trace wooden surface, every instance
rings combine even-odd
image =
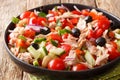
[[[21,13],[29,9],[43,5],[47,4],[58,3],[76,3],[83,4],[91,6],[100,8],[106,10],[119,17],[120,17],[120,7],[119,2],[120,0],[0,0],[0,47],[1,45],[0,50],[0,80],[29,80],[29,78],[28,73],[27,73],[23,71],[14,64],[9,57],[3,43],[4,41],[3,37],[5,28],[6,28],[10,21],[13,16],[16,16]]]

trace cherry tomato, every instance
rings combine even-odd
[[[72,67],[72,71],[77,71],[89,69],[88,68],[86,65],[82,64],[78,63],[80,64],[77,64]]]
[[[109,59],[110,61],[116,59],[118,57],[120,57],[120,52],[118,52],[118,50],[114,47],[109,47],[108,49]]]
[[[65,64],[62,59],[58,58],[56,58],[52,60],[48,63],[48,69],[53,70],[64,70],[65,68]]]
[[[71,49],[71,45],[67,44],[61,44],[61,49],[62,47],[65,51],[65,52],[69,53],[69,52]]]
[[[68,44],[62,44],[61,47],[62,48],[65,50],[65,53],[60,56],[61,59],[65,59],[66,55],[67,57],[71,48],[72,47]]]
[[[31,29],[27,30],[26,29],[23,35],[26,37],[31,38],[33,39],[35,36],[35,31]]]
[[[62,37],[60,35],[56,34],[52,34],[50,35],[51,39],[56,40],[60,42],[63,42]]]
[[[20,19],[29,18],[31,13],[31,11],[27,11],[25,12],[20,15]]]
[[[77,11],[78,10],[73,10],[72,13],[74,14],[81,15],[81,12]]]

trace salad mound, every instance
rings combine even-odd
[[[14,17],[13,16],[12,21],[15,25],[15,26],[14,30],[9,30],[10,34],[8,35],[8,39],[9,43],[8,44],[10,49],[16,57],[30,64],[35,66],[42,67],[52,70],[62,70],[77,71],[95,68],[95,67],[102,66],[111,61],[119,57],[120,57],[120,29],[116,27],[115,22],[107,18],[102,12],[98,12],[97,10],[93,9],[92,10],[88,9],[79,10],[76,6],[73,6],[74,10],[70,11],[68,8],[63,5],[59,6],[55,6],[52,10],[49,10],[47,14],[41,11],[35,11],[37,10],[31,11],[27,11],[23,13],[19,17]]]

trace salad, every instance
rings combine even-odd
[[[80,9],[73,5],[74,9],[72,11],[63,5],[59,6],[55,6],[52,10],[49,10],[47,14],[41,11],[35,11],[37,10],[31,11],[27,11],[23,13],[18,17],[14,17],[13,16],[12,21],[15,25],[13,30],[9,30],[8,41],[8,45],[10,49],[16,57],[32,65],[45,68],[52,70],[63,70],[76,71],[83,70],[92,69],[96,67],[102,66],[111,61],[119,57],[120,57],[120,29],[116,27],[115,22],[106,17],[102,12],[98,12],[97,10],[93,9],[92,10],[88,9],[78,10]]]

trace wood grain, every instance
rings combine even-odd
[[[22,71],[17,65],[12,62],[8,55],[3,43],[3,38],[4,34],[3,34],[5,29],[9,23],[12,17],[15,16],[16,16],[21,13],[29,9],[37,7],[43,5],[57,3],[75,3],[87,5],[100,8],[112,13],[119,17],[120,17],[120,12],[119,14],[120,9],[119,0],[0,0],[0,16],[1,14],[0,21],[0,46],[1,44],[0,53],[0,80],[29,80],[29,78],[28,73]]]
[[[94,0],[61,0],[61,3],[73,3],[82,4],[95,7],[95,3]]]
[[[1,32],[0,39],[0,47],[1,45],[0,52],[0,80],[21,80],[23,76],[21,75],[23,74],[21,69],[17,67],[9,57],[6,51],[5,47],[3,43],[3,34],[4,30],[9,23],[10,21],[13,16],[16,16],[26,10],[26,1],[24,0],[3,0],[5,1],[1,0],[0,1],[0,16],[1,14],[0,21],[0,31],[1,29],[0,34]]]
[[[97,7],[112,13],[113,14],[119,17],[120,19],[120,3],[119,5],[120,0],[96,0],[96,3]]]

